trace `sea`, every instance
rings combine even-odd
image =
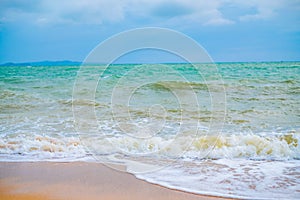
[[[96,64],[72,65],[52,64],[24,65],[12,64],[0,66],[0,162],[37,162],[41,161],[66,162],[82,161],[87,162],[100,162],[119,171],[118,165],[125,166],[126,172],[133,174],[139,179],[174,189],[200,194],[247,199],[300,199],[300,62],[239,62],[235,63],[194,63],[140,64],[118,64],[106,65]]]

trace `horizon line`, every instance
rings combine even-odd
[[[115,62],[117,63],[112,63],[109,65],[120,65],[125,64],[123,65],[130,64],[211,64],[216,63],[214,64],[229,63],[271,63],[290,62],[300,62],[300,60],[276,60],[270,61],[272,60],[266,61],[268,60],[264,61],[218,61],[212,62],[196,62],[192,63],[186,62],[146,62],[125,62],[121,63]],[[17,62],[10,62],[0,63],[0,66],[12,66],[19,65],[23,66],[25,65],[29,66],[32,65],[36,66],[46,64],[54,65],[55,64],[64,63],[68,65],[75,65],[73,66],[85,64],[96,65],[103,65],[108,63],[94,62],[96,63],[87,63],[79,61],[65,60],[43,60],[41,61],[37,61]]]

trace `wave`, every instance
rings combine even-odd
[[[214,137],[216,136],[208,136],[197,139],[193,143],[193,149],[200,151],[208,148],[213,145],[215,147],[208,156],[210,158],[238,158],[261,159],[298,159],[300,158],[299,137],[294,134],[287,134],[275,136],[262,136],[249,134],[247,135],[233,135]],[[193,156],[193,154],[190,155]]]
[[[226,135],[216,135],[194,136],[185,134],[177,136],[175,135],[156,135],[150,138],[138,138],[121,135],[116,133],[108,135],[103,134],[85,135],[84,134],[80,137],[60,137],[36,135],[32,136],[22,136],[18,135],[12,136],[3,136],[0,142],[0,154],[17,154],[21,156],[44,155],[52,157],[59,157],[71,155],[77,155],[84,156],[86,153],[85,149],[89,149],[93,154],[112,154],[119,152],[124,154],[140,156],[168,157],[172,159],[180,157],[185,158],[199,159],[208,158],[212,159],[229,158],[263,159],[274,160],[300,159],[299,134],[293,133],[277,135],[262,136],[251,134],[242,135],[238,134]]]
[[[204,90],[208,90],[208,88],[207,84],[203,83],[194,82],[172,81],[160,81],[153,84],[151,84],[150,88],[156,90],[164,90],[181,89],[186,89],[188,90],[193,89]]]
[[[2,137],[0,141],[0,154],[1,158],[9,158],[12,156],[16,157],[21,160],[26,159],[32,159],[36,161],[47,159],[59,158],[63,159],[77,158],[85,156],[86,154],[85,150],[81,144],[80,140],[78,138],[70,137],[66,137],[62,138],[47,136],[39,135],[31,136],[19,135],[14,136],[10,136]]]

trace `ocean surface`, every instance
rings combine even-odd
[[[144,180],[171,188],[202,194],[208,194],[226,197],[236,197],[248,199],[300,199],[300,62],[262,62],[258,63],[177,64],[118,64],[107,66],[95,65],[71,66],[0,66],[0,161],[71,161],[102,162],[112,167],[116,164],[127,165],[127,171]]]

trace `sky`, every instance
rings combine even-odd
[[[0,0],[0,63],[13,62],[31,62],[48,60],[53,61],[62,60],[83,61],[96,46],[111,36],[130,29],[148,27],[159,27],[172,29],[180,32],[190,37],[200,44],[216,62],[268,61],[300,61],[300,0],[172,0],[46,0]],[[135,62],[139,56],[128,56],[127,62]],[[155,56],[146,55],[155,60]],[[157,62],[163,61],[158,58]]]

